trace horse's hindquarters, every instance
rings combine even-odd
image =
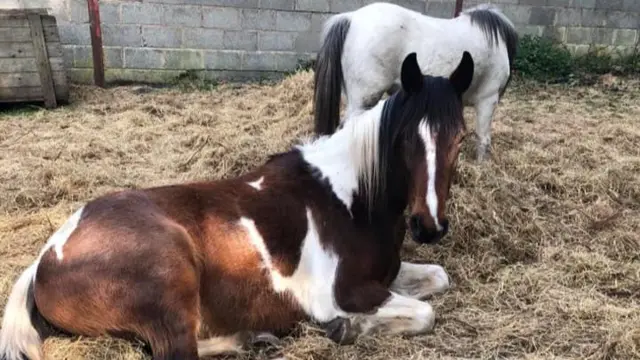
[[[141,338],[150,344],[155,358],[162,358],[163,354],[178,353],[190,358],[197,353],[196,340],[199,324],[198,274],[191,255],[184,252],[186,240],[181,232],[166,228],[155,221],[144,224],[146,219],[138,218],[136,227],[124,220],[121,231],[110,231],[106,224],[81,224],[66,242],[61,259],[52,250],[45,253],[38,268],[34,291],[37,308],[46,320],[63,331],[76,335],[94,336],[109,335]]]

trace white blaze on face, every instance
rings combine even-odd
[[[427,179],[426,204],[430,214],[438,231],[442,229],[437,217],[438,211],[438,198],[436,192],[436,146],[434,138],[426,121],[423,121],[419,127],[419,134],[423,141],[425,148]]]

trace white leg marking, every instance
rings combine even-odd
[[[414,264],[406,262],[402,262],[398,275],[391,285],[390,289],[401,294],[412,298],[421,299],[430,295],[446,291],[450,286],[449,276],[442,266],[429,264]]]
[[[375,314],[371,315],[354,315],[350,317],[352,329],[360,335],[365,335],[377,333],[415,335],[425,333],[431,330],[435,323],[435,314],[432,307],[429,303],[408,297],[403,296],[393,292],[388,301],[377,310]]]
[[[197,344],[198,354],[199,357],[207,356],[211,356],[223,354],[231,354],[243,352],[242,345],[243,345],[238,334],[230,336],[222,337],[216,337],[203,340],[198,340]]]
[[[442,230],[442,227],[439,223],[437,214],[438,210],[438,199],[435,188],[436,172],[436,145],[428,124],[424,120],[419,128],[419,133],[424,143],[426,154],[427,182],[426,203],[435,225],[438,231]]]
[[[261,256],[263,265],[271,279],[273,290],[278,293],[289,293],[308,315],[321,322],[329,321],[338,316],[346,314],[338,308],[334,302],[333,290],[339,259],[331,250],[324,248],[320,242],[319,235],[311,212],[308,208],[306,212],[307,220],[307,233],[301,244],[301,255],[295,271],[291,276],[285,277],[275,268],[269,251],[253,220],[244,217],[240,219],[239,223],[247,232],[250,241]]]
[[[63,247],[70,236],[77,227],[81,217],[84,207],[83,206],[70,216],[66,222],[51,236],[41,251],[38,259],[38,263],[43,254],[51,248],[53,248],[56,253],[58,260],[61,261],[63,260]]]
[[[264,175],[257,180],[252,182],[248,182],[248,185],[254,188],[259,191],[262,189],[262,184],[264,181]]]

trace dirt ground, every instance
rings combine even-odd
[[[453,231],[437,246],[418,246],[407,240],[404,259],[442,264],[454,280],[452,290],[431,300],[439,318],[433,334],[417,337],[367,337],[345,347],[336,346],[309,325],[301,325],[297,336],[285,339],[284,348],[246,354],[247,358],[263,358],[279,354],[289,359],[640,359],[640,87],[637,81],[621,80],[585,87],[536,86],[515,82],[498,108],[493,127],[493,160],[481,166],[472,162],[475,138],[468,136],[448,209]],[[10,289],[20,272],[33,260],[49,235],[83,202],[105,192],[126,187],[141,187],[239,174],[263,162],[268,154],[282,150],[311,133],[311,73],[299,73],[274,85],[221,85],[209,91],[190,91],[129,86],[103,90],[90,87],[73,87],[71,105],[51,111],[21,109],[0,113],[0,304],[3,308]],[[111,339],[54,338],[44,344],[48,359],[134,360],[148,359],[139,346]],[[473,111],[466,111],[470,131],[474,128]]]

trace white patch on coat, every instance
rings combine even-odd
[[[248,185],[254,188],[259,191],[262,189],[262,184],[264,181],[264,175],[257,180],[252,182],[248,182]]]
[[[42,257],[49,249],[53,248],[59,261],[62,261],[64,257],[63,254],[63,248],[68,239],[73,232],[77,227],[83,212],[84,206],[83,206],[70,216],[64,224],[49,238],[47,242],[42,249],[39,256],[38,263]]]
[[[436,152],[437,150],[435,142],[428,124],[424,120],[419,127],[419,134],[423,141],[425,148],[427,176],[427,182],[426,203],[430,214],[438,231],[442,230],[442,227],[439,223],[437,215],[438,211],[438,200],[435,183],[436,179]]]
[[[353,200],[353,195],[358,191],[363,191],[369,194],[373,194],[377,185],[378,175],[378,142],[380,122],[384,100],[371,109],[356,115],[357,119],[347,122],[344,126],[331,136],[324,136],[305,144],[298,146],[305,161],[318,169],[328,180],[336,197],[341,200],[346,207],[350,210]],[[362,178],[365,189],[359,189],[359,178]]]
[[[271,255],[253,220],[245,217],[239,219],[239,225],[245,228],[251,243],[261,256],[263,266],[270,278],[275,293],[289,293],[307,314],[317,321],[326,322],[331,320],[338,316],[344,316],[344,312],[339,309],[335,303],[333,290],[339,262],[338,256],[330,250],[323,247],[310,209],[306,209],[307,233],[301,244],[301,253],[299,262],[295,271],[291,276],[283,276],[274,266]]]

